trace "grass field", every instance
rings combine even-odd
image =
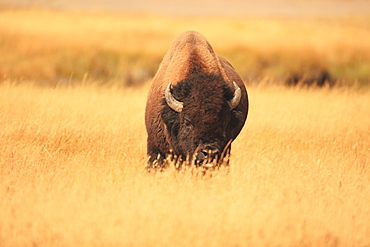
[[[343,88],[327,90],[301,89],[289,89],[282,87],[249,87],[250,101],[250,114],[245,127],[233,145],[230,172],[219,171],[203,176],[195,171],[182,173],[171,168],[159,174],[148,174],[144,169],[146,162],[146,136],[144,124],[144,107],[148,85],[132,88],[86,85],[77,86],[41,87],[30,81],[17,82],[5,80],[0,85],[0,246],[8,247],[27,246],[370,246],[370,92]]]
[[[364,17],[298,18],[267,18],[257,17],[253,18],[231,17],[226,18],[210,17],[186,17],[113,13],[72,11],[9,9],[0,9],[0,78],[14,79],[21,78],[35,80],[54,85],[58,81],[80,81],[85,77],[103,82],[110,81],[119,81],[130,85],[143,83],[154,75],[162,58],[175,36],[187,30],[196,30],[205,35],[219,55],[225,56],[235,67],[244,79],[254,81],[265,78],[275,81],[283,81],[293,73],[310,74],[316,71],[328,71],[334,79],[339,80],[345,85],[360,84],[370,84],[370,40],[369,17]]]
[[[0,247],[55,246],[362,246],[370,246],[370,91],[368,86],[370,80],[369,17],[296,18],[245,18],[185,17],[97,12],[13,9],[3,8],[0,12]],[[197,30],[206,36],[217,53],[228,59],[246,81],[250,99],[250,111],[245,127],[233,144],[229,172],[222,170],[202,174],[196,170],[178,172],[172,167],[155,175],[146,171],[146,135],[144,123],[144,108],[150,80],[174,37],[188,29]],[[288,88],[280,84],[291,73],[313,73],[318,70],[328,71],[339,83],[334,88]]]

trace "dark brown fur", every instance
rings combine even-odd
[[[230,146],[224,150],[230,140],[234,140],[241,130],[247,117],[248,107],[248,99],[246,90],[243,82],[232,66],[224,59],[216,55],[207,40],[197,32],[190,31],[182,34],[175,39],[170,49],[164,58],[158,71],[152,82],[148,96],[146,108],[145,121],[148,135],[147,144],[147,150],[150,165],[157,161],[160,166],[168,154],[172,154],[183,159],[194,156],[198,160],[203,161],[202,153],[198,150],[207,149],[230,152]],[[164,99],[164,91],[168,83],[172,83],[172,95],[178,100],[183,102],[184,107],[182,112],[176,112],[169,107]],[[233,80],[237,83],[242,93],[241,103],[231,112],[228,102],[234,95]]]

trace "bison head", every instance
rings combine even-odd
[[[188,159],[195,160],[195,164],[202,164],[205,160],[206,162],[217,160],[222,163],[221,158],[229,154],[231,141],[235,138],[243,124],[243,114],[237,108],[241,99],[241,90],[234,81],[232,88],[219,76],[201,73],[193,75],[177,83],[172,89],[170,82],[166,88],[161,115],[166,127],[166,135],[170,146],[174,154],[182,159]]]

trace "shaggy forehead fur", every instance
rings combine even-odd
[[[197,109],[199,115],[207,114],[212,111],[216,112],[224,105],[232,98],[234,93],[224,80],[220,76],[212,74],[202,73],[195,73],[197,74],[192,74],[187,78],[179,83],[173,88],[172,93],[177,100],[184,102],[184,108],[185,112],[188,108],[192,107]]]
[[[216,135],[224,135],[221,133],[224,128],[223,121],[229,121],[230,111],[228,100],[233,97],[233,93],[232,89],[228,87],[221,77],[211,74],[200,73],[192,75],[183,81],[179,82],[173,90],[173,95],[183,102],[184,106],[183,110],[179,115],[178,122],[185,118],[188,121],[196,128],[195,133],[203,141],[210,139],[222,139]],[[172,118],[176,118],[176,116],[171,116]]]

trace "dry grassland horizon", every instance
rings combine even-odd
[[[0,246],[8,247],[27,246],[370,246],[370,91],[339,88],[321,90],[277,87],[248,87],[250,98],[250,113],[244,129],[233,144],[229,173],[221,171],[203,176],[195,172],[176,172],[173,168],[157,174],[148,174],[144,169],[146,162],[146,136],[144,124],[144,108],[148,86],[133,88],[95,86],[91,83],[73,87],[40,87],[37,82],[4,80],[0,85]]]
[[[268,17],[190,17],[167,15],[153,15],[101,12],[65,11],[34,9],[0,9],[0,79],[28,79],[54,84],[59,81],[80,81],[87,76],[91,79],[104,82],[114,80],[129,84],[139,84],[148,80],[154,75],[162,58],[175,37],[184,31],[193,30],[201,32],[210,42],[216,53],[227,58],[246,81],[257,81],[266,77],[276,82],[281,82],[293,74],[314,74],[321,71],[328,72],[332,77],[346,85],[352,85],[356,82],[369,86],[370,76],[370,44],[369,17],[365,16],[315,18],[305,17],[288,18]]]

